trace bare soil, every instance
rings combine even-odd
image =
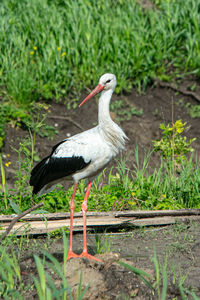
[[[179,287],[181,281],[184,288],[200,297],[200,232],[200,222],[189,222],[187,223],[178,223],[172,226],[143,228],[128,232],[102,233],[98,233],[101,245],[107,245],[107,249],[113,252],[96,255],[103,262],[90,261],[84,258],[78,258],[69,260],[66,265],[67,271],[67,279],[73,295],[77,300],[78,288],[80,281],[80,276],[82,276],[82,291],[85,287],[89,286],[83,299],[110,299],[159,299],[156,289],[159,285],[160,294],[162,292],[163,280],[162,274],[165,263],[167,266],[167,299],[183,299]],[[33,254],[41,255],[41,250],[44,249],[48,251],[63,265],[63,241],[59,238],[40,238],[36,240],[30,240],[26,243],[24,254],[21,263],[21,273],[26,287],[32,284],[33,278],[38,276],[33,257]],[[140,269],[144,271],[152,277],[151,283],[155,286],[155,290],[149,287],[134,273],[119,264],[120,261]],[[82,234],[74,234],[73,241],[73,251],[79,255],[82,251]],[[88,236],[88,245],[89,253],[95,255],[96,249],[95,235],[91,233]],[[159,265],[160,279],[158,284],[156,284],[156,277],[155,266],[152,259],[155,254]],[[45,269],[52,277],[57,287],[61,287],[61,280],[51,269]],[[25,293],[27,298],[25,299],[37,299],[36,291],[27,289]],[[186,299],[194,299],[189,293],[185,292]]]
[[[155,270],[152,260],[155,250],[159,260],[161,273],[166,261],[169,276],[168,284],[167,299],[182,299],[178,285],[181,279],[185,288],[195,292],[200,298],[200,225],[197,221],[189,224],[180,223],[176,225],[158,228],[148,228],[125,233],[113,233],[109,238],[111,244],[110,248],[113,253],[100,255],[103,263],[89,262],[85,259],[72,259],[67,264],[67,275],[74,295],[77,295],[77,288],[80,272],[82,272],[82,288],[90,284],[84,299],[158,299],[158,294],[154,292],[133,273],[118,264],[119,257],[128,263],[142,269],[153,276],[155,284]],[[141,161],[147,150],[152,148],[152,141],[161,137],[159,127],[162,122],[166,124],[179,119],[187,123],[188,129],[185,135],[189,138],[196,137],[194,144],[195,154],[200,155],[200,125],[199,118],[191,119],[185,104],[197,105],[198,101],[192,97],[175,92],[171,89],[158,86],[148,87],[146,94],[140,94],[134,89],[130,94],[114,95],[112,101],[123,100],[123,109],[129,111],[132,106],[143,110],[142,116],[131,115],[130,119],[121,121],[120,125],[124,130],[129,138],[126,152],[129,156],[128,163],[130,167],[134,162],[134,149],[138,144]],[[49,154],[53,145],[68,136],[76,134],[97,124],[97,100],[93,99],[82,107],[67,111],[65,103],[53,103],[47,117],[47,123],[56,127],[58,132],[53,141],[46,138],[37,137],[35,147],[41,158]],[[21,262],[21,270],[25,286],[32,283],[33,278],[37,273],[34,261],[33,254],[41,254],[41,249],[48,249],[61,263],[63,259],[63,244],[61,239],[57,238],[51,239],[45,238],[34,240],[28,240],[23,250],[23,258]],[[17,154],[12,148],[18,148],[19,142],[27,133],[23,129],[8,126],[6,132],[6,138],[3,150],[4,154],[4,162],[11,161],[10,167],[6,168],[6,174],[9,187],[13,186],[15,170],[15,164],[18,160]],[[200,94],[199,83],[192,77],[179,83],[180,87],[190,89],[196,81],[196,93]],[[76,234],[74,238],[74,252],[81,253],[82,247],[82,235]],[[89,236],[89,250],[91,254],[96,254],[94,234]],[[37,299],[35,290],[28,289],[25,293],[27,299]],[[155,154],[150,162],[153,169],[156,165],[159,157]],[[116,109],[111,115],[116,121],[119,116]],[[52,274],[58,287],[60,282],[56,275]],[[188,299],[193,299],[192,296],[187,295]],[[105,240],[105,235],[99,235]],[[159,286],[162,290],[162,280]],[[82,94],[81,100],[86,95]]]

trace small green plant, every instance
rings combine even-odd
[[[9,254],[6,252],[6,248],[2,247],[0,247],[0,296],[4,299],[23,299],[20,296],[17,285],[21,281],[21,277],[20,268],[18,261],[14,253]]]
[[[96,253],[99,254],[105,253],[109,253],[111,249],[111,241],[110,237],[106,235],[107,234],[100,235],[96,233],[95,233],[96,249]]]
[[[31,123],[31,118],[29,114],[27,112],[25,108],[16,107],[12,102],[4,101],[3,100],[0,106],[0,149],[2,148],[5,137],[5,126],[6,124],[10,124],[13,127],[17,127],[15,126],[22,127],[20,126],[27,127],[27,122]]]
[[[191,117],[192,118],[200,118],[200,105],[192,105],[189,103],[187,103],[186,106],[187,110],[189,113]]]
[[[164,300],[166,299],[167,291],[168,280],[167,271],[167,256],[165,257],[165,261],[163,266],[161,271],[160,268],[160,264],[156,254],[156,250],[154,248],[153,264],[154,262],[155,272],[156,276],[155,283],[154,285],[158,295],[158,299],[160,300]]]
[[[193,152],[194,150],[191,146],[192,142],[193,142],[197,139],[195,138],[189,139],[189,141],[188,142],[187,138],[182,136],[182,133],[187,130],[186,126],[185,128],[186,124],[181,122],[183,121],[179,120],[174,123],[175,124],[165,126],[165,124],[161,124],[160,127],[161,128],[163,137],[159,140],[155,141],[153,141],[154,151],[156,152],[160,151],[161,152],[161,156],[165,159],[171,159],[177,163],[179,164],[180,163],[186,160],[186,154],[189,153]]]
[[[29,137],[25,137],[19,144],[19,149],[13,149],[17,152],[18,156],[17,165],[18,163],[17,171],[15,177],[16,178],[15,182],[15,186],[17,191],[18,197],[18,202],[17,200],[20,210],[22,207],[22,201],[24,197],[32,195],[31,194],[31,189],[29,185],[29,179],[31,170],[33,165],[33,161],[38,161],[39,159],[34,150],[34,144],[33,146],[32,141]]]
[[[153,280],[152,276],[147,273],[141,269],[139,269],[133,266],[126,263],[120,261],[119,264],[124,267],[136,274],[145,284],[153,290],[154,289],[152,284],[151,281]]]
[[[165,255],[164,262],[161,262],[159,257],[157,257],[156,251],[154,248],[154,254],[152,258],[153,264],[154,262],[155,276],[155,280],[153,285],[155,290],[156,291],[158,300],[166,300],[168,295],[167,293],[168,291],[169,282],[173,283],[174,288],[178,288],[181,296],[181,299],[185,300],[189,298],[185,295],[190,295],[193,297],[190,299],[195,299],[195,300],[199,299],[197,295],[194,293],[183,287],[183,285],[187,277],[187,273],[186,275],[181,275],[180,273],[179,279],[180,280],[176,281],[175,269],[175,265],[170,265],[172,264],[168,262],[167,254]]]
[[[134,105],[129,103],[128,100],[118,100],[116,101],[111,103],[110,105],[111,111],[112,111],[116,114],[118,123],[119,122],[121,122],[125,120],[130,120],[133,115],[140,116],[141,116],[143,112],[142,109],[139,109],[137,110]]]
[[[45,111],[49,110],[49,105],[46,104],[36,103],[29,104],[28,106],[17,106],[10,101],[2,101],[0,108],[0,149],[2,148],[5,137],[5,127],[7,123],[12,127],[20,127],[29,131],[33,132],[34,138],[36,133],[37,134],[42,137],[48,137],[52,139],[57,131],[53,126],[50,126],[45,123],[46,115]],[[26,111],[29,110],[29,112]]]

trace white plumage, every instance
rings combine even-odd
[[[111,97],[116,85],[116,77],[112,74],[105,74],[100,78],[99,85],[104,87],[101,93],[101,96],[99,100],[98,121],[98,126],[71,137],[63,141],[53,148],[51,155],[47,157],[42,166],[43,170],[39,175],[37,169],[37,177],[34,176],[34,168],[32,172],[31,184],[35,187],[34,191],[39,195],[49,192],[53,189],[58,182],[65,180],[74,180],[76,183],[80,180],[86,178],[90,180],[105,168],[105,167],[120,151],[124,149],[126,137],[126,135],[118,125],[112,121],[109,111],[109,105]],[[52,177],[48,173],[49,179],[48,183],[44,179],[45,175],[48,171],[53,172],[52,168],[49,167],[53,158],[55,173],[57,168],[61,169],[60,163],[66,158],[70,159],[71,158],[76,159],[74,158],[82,158],[86,166],[76,169],[72,168],[70,173],[70,160],[68,163],[69,172],[64,176],[57,178]],[[42,178],[45,183],[41,188]],[[64,168],[68,167],[62,162]],[[39,191],[37,187],[37,182],[39,185]],[[61,175],[66,171],[62,170]]]
[[[42,160],[39,164],[35,166],[31,173],[30,183],[33,187],[33,194],[41,195],[50,191],[55,187],[58,182],[65,180],[74,180],[74,191],[70,203],[70,240],[67,260],[73,257],[82,257],[82,256],[99,261],[98,259],[88,253],[87,249],[86,232],[86,222],[87,202],[93,178],[104,169],[114,156],[115,157],[125,146],[125,141],[127,137],[123,131],[110,117],[109,106],[112,95],[116,85],[116,77],[112,74],[105,74],[100,78],[98,86],[83,100],[80,106],[97,94],[101,92],[98,110],[98,126],[64,140],[55,146],[54,146],[50,155]],[[74,201],[77,185],[80,179],[88,179],[89,181],[82,206],[84,230],[83,233],[83,252],[79,255],[75,254],[72,250],[73,220],[73,214],[75,206]]]

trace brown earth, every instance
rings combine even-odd
[[[82,291],[89,286],[84,298],[89,300],[98,299],[135,299],[139,300],[158,299],[200,299],[200,259],[200,224],[198,221],[192,222],[181,223],[171,226],[153,228],[153,227],[132,230],[128,232],[102,233],[98,233],[99,241],[101,245],[107,253],[96,255],[103,262],[89,261],[83,258],[78,258],[69,260],[66,265],[66,272],[68,282],[75,300],[77,298],[79,282],[82,276]],[[25,292],[26,299],[37,299],[36,291],[27,287],[31,284],[34,276],[38,276],[33,257],[33,254],[39,254],[42,259],[41,249],[45,249],[49,252],[63,265],[63,242],[61,238],[50,238],[24,241],[25,251],[22,244],[19,245],[24,253],[21,263],[21,271],[24,283],[27,288]],[[123,262],[144,271],[151,276],[151,279],[144,277],[150,281],[154,288],[153,290],[133,272],[118,263]],[[79,255],[82,251],[82,234],[74,234],[73,241],[73,251]],[[166,265],[167,281],[167,298],[160,298],[158,294],[158,289],[162,294],[163,286],[163,275],[164,265]],[[96,252],[96,243],[94,234],[88,234],[88,252],[94,255]],[[61,280],[52,269],[46,268],[57,288],[61,287]],[[160,273],[157,285],[156,283],[156,269],[152,258],[156,255]],[[182,297],[179,287],[181,282],[185,290],[185,298]],[[190,293],[194,292],[197,298],[193,298]]]
[[[68,277],[73,293],[77,294],[77,282],[81,269],[83,278],[83,287],[91,283],[84,299],[158,299],[158,295],[155,293],[134,274],[117,263],[119,252],[121,258],[137,267],[142,269],[153,276],[155,281],[155,269],[151,259],[154,254],[154,247],[159,260],[161,273],[166,262],[169,277],[167,299],[183,299],[177,285],[182,280],[185,287],[194,291],[200,298],[200,224],[196,222],[187,224],[183,223],[168,227],[141,229],[126,233],[117,233],[110,236],[111,246],[111,251],[118,254],[104,254],[100,257],[104,263],[95,263],[82,259],[74,259],[67,263]],[[166,124],[179,119],[187,123],[188,129],[185,135],[189,138],[196,137],[196,141],[192,144],[195,150],[195,154],[200,155],[200,125],[199,118],[191,119],[185,104],[197,105],[199,102],[190,96],[175,92],[169,88],[164,88],[157,85],[148,88],[145,94],[139,94],[135,89],[129,94],[114,96],[112,102],[123,100],[123,107],[114,110],[112,115],[115,120],[122,116],[119,111],[126,111],[125,117],[130,120],[121,120],[120,124],[129,138],[126,152],[129,156],[128,164],[130,168],[135,160],[133,151],[138,144],[141,160],[148,149],[152,149],[152,141],[161,137],[159,126],[162,121]],[[97,124],[97,100],[92,100],[82,107],[67,111],[65,103],[53,103],[47,117],[48,124],[55,126],[58,131],[53,141],[46,138],[37,137],[35,148],[41,158],[49,154],[53,145],[66,137],[87,129]],[[49,239],[28,240],[21,265],[22,276],[25,283],[31,282],[33,276],[37,273],[33,258],[33,253],[40,253],[40,249],[47,248],[61,262],[63,258],[63,247],[61,239]],[[6,132],[6,138],[3,150],[4,154],[4,163],[11,160],[11,165],[6,168],[6,175],[9,188],[13,186],[15,170],[15,164],[18,159],[17,154],[12,148],[18,148],[19,142],[28,133],[21,129],[8,126]],[[187,79],[180,83],[179,87],[189,90],[196,83],[196,93],[200,96],[200,89],[198,81],[193,79]],[[82,235],[76,234],[74,238],[74,250],[80,253],[82,245]],[[132,115],[128,113],[133,104],[137,110],[142,108],[143,112],[141,116]],[[90,253],[95,253],[94,235],[90,235],[89,239]],[[27,290],[25,299],[37,299],[35,291]],[[151,165],[153,169],[159,157],[154,154],[151,158]],[[58,287],[61,281],[53,274],[55,281]],[[187,295],[188,299],[193,299],[192,296]],[[162,290],[162,280],[160,286]]]

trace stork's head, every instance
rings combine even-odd
[[[108,73],[105,74],[100,77],[99,84],[100,86],[104,87],[103,90],[107,90],[111,89],[114,90],[117,82],[116,83],[116,78],[114,74]]]
[[[116,84],[116,79],[115,75],[110,73],[106,73],[100,77],[99,83],[93,91],[83,100],[79,106],[79,107],[83,105],[86,101],[93,97],[104,90],[106,90],[104,91],[110,90],[114,91]]]

